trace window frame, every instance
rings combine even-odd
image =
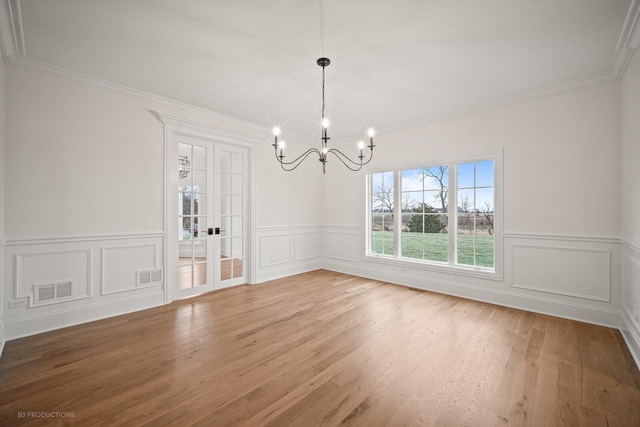
[[[365,261],[373,262],[395,266],[497,280],[503,280],[503,232],[502,228],[503,216],[503,184],[502,179],[503,173],[502,148],[475,152],[433,157],[417,161],[378,165],[374,168],[368,168],[365,177],[365,210],[364,257]],[[402,216],[401,197],[401,179],[402,171],[413,169],[435,167],[433,166],[448,165],[448,207],[447,211],[448,219],[448,258],[446,262],[410,258],[401,256],[401,220]],[[462,163],[479,162],[489,160],[494,161],[494,217],[493,221],[494,239],[494,268],[457,264],[456,258],[458,207],[457,165]],[[371,253],[372,233],[372,216],[373,198],[372,177],[374,173],[392,172],[394,179],[393,185],[394,195],[394,242],[393,255]],[[403,269],[403,273],[408,272]]]

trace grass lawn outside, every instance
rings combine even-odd
[[[401,237],[401,256],[408,258],[448,262],[448,234],[438,233],[422,233],[402,232]],[[490,235],[481,235],[475,236],[475,264],[474,260],[474,236],[460,234],[457,242],[458,252],[458,264],[469,265],[474,265],[482,267],[494,267],[494,237]],[[393,232],[373,231],[371,253],[393,255]]]

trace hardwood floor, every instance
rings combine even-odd
[[[563,425],[640,426],[640,375],[618,330],[417,290],[322,270],[257,285],[236,287],[177,302],[170,305],[8,342],[0,362],[0,421],[2,425],[42,424],[105,425],[238,425],[301,426],[324,425],[394,425],[548,426]]]

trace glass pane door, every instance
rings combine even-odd
[[[197,294],[213,290],[213,273],[209,262],[213,257],[212,251],[213,247],[212,240],[208,239],[207,228],[212,226],[213,199],[212,195],[213,185],[213,174],[212,143],[184,137],[178,145],[178,186],[177,190],[178,204],[178,222],[177,227],[179,252],[178,257],[178,298]]]
[[[239,147],[220,145],[216,147],[216,165],[219,172],[219,186],[220,225],[221,231],[219,245],[219,283],[216,287],[224,287],[246,283],[245,275],[246,267],[245,257],[246,251],[246,234],[247,206],[246,199],[248,187],[248,179],[247,175],[248,163],[247,150]]]

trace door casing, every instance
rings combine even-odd
[[[177,198],[174,192],[178,185],[178,172],[177,157],[178,141],[181,136],[214,142],[233,146],[246,147],[248,155],[248,192],[246,196],[247,208],[247,233],[245,241],[246,282],[250,284],[255,283],[256,273],[255,261],[256,257],[255,232],[255,156],[256,146],[263,139],[247,134],[243,134],[161,113],[155,113],[164,126],[164,257],[165,281],[164,285],[165,303],[171,303],[175,298],[173,290],[176,288],[178,280],[178,269],[177,262],[179,251],[178,242],[174,235],[176,226],[178,222],[177,207]],[[212,224],[207,227],[217,227]]]

